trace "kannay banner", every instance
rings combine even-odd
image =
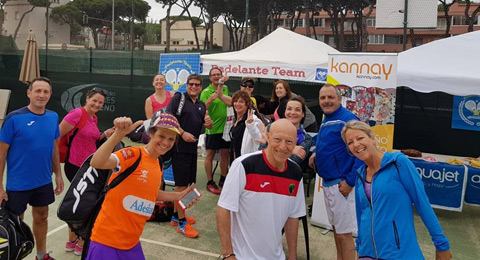
[[[476,131],[480,131],[480,96],[476,95],[470,96],[454,96],[454,99],[452,113],[452,122],[451,127],[457,129],[471,130]]]
[[[285,64],[281,63],[261,64],[253,64],[249,62],[242,62],[234,61],[236,62],[214,61],[216,62],[208,61],[202,61],[202,75],[208,75],[211,69],[217,67],[225,73],[226,73],[230,76],[244,77],[267,78],[312,82],[325,83],[327,78],[327,68],[318,66],[299,64]]]
[[[194,54],[160,54],[159,73],[165,75],[167,83],[166,90],[185,92],[186,90],[186,83],[187,79],[190,74],[200,74],[200,56],[199,52]]]
[[[468,168],[463,165],[452,165],[445,163],[437,162],[439,163],[432,163],[417,159],[411,159],[420,174],[428,197],[432,207],[448,210],[457,211],[462,211],[467,181],[467,174]]]
[[[395,108],[397,77],[397,54],[359,53],[339,53],[337,54],[329,54],[329,60],[327,82],[338,87],[343,98],[342,101],[343,106],[358,116],[360,120],[369,124],[377,135],[376,139],[379,146],[382,151],[392,151],[393,145],[393,135],[395,115]]]

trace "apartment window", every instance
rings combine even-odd
[[[7,17],[8,13],[6,12],[4,12],[4,21],[6,21],[8,16]]]
[[[385,35],[384,38],[384,44],[401,44],[403,43],[402,38],[404,37],[400,36],[392,35],[388,36],[390,35]]]
[[[194,45],[194,41],[187,41],[187,44],[190,45]]]
[[[331,47],[335,47],[335,41],[333,36],[332,36],[328,38],[328,45],[333,46]]]
[[[415,46],[419,46],[423,44],[423,38],[415,38],[414,40]]]
[[[384,35],[368,35],[368,44],[383,44],[384,42]]]
[[[437,21],[437,29],[445,29],[446,27],[446,19],[444,18],[438,18]]]
[[[20,15],[19,11],[16,11],[15,14],[15,20],[20,20]]]
[[[452,19],[452,25],[456,26],[457,25],[468,25],[466,16],[453,16]],[[473,24],[475,25],[479,25],[478,16],[475,16]]]
[[[304,27],[304,19],[298,19],[297,22],[297,27]]]
[[[347,20],[349,21],[344,21],[344,31],[350,31],[352,30],[352,26],[353,22],[352,20]]]
[[[291,27],[292,21],[291,19],[284,19],[284,27]]]
[[[180,43],[180,41],[172,41],[172,44],[175,45],[179,45]]]
[[[315,35],[311,35],[312,40],[313,39],[316,39],[319,41],[324,42],[324,37],[325,39],[324,35],[316,35],[316,38],[315,37]]]
[[[375,27],[376,25],[376,19],[374,18],[368,18],[366,21],[366,26],[369,27]]]
[[[314,18],[313,21],[313,25],[316,27],[325,27],[325,19],[321,18]]]

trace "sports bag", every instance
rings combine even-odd
[[[147,221],[162,222],[166,222],[170,221],[173,215],[174,210],[174,206],[173,202],[169,201],[157,201],[154,208],[153,212],[149,220]]]
[[[72,181],[70,186],[58,208],[57,215],[61,220],[65,221],[73,232],[86,240],[89,239],[93,225],[98,214],[106,194],[109,190],[114,188],[130,175],[139,165],[141,158],[141,149],[140,154],[134,164],[121,173],[108,185],[108,181],[111,174],[111,170],[96,169],[89,165],[93,155],[88,157],[77,172]]]
[[[65,163],[68,159],[69,155],[70,146],[73,140],[73,139],[79,130],[83,128],[86,122],[87,118],[87,113],[84,107],[81,107],[82,115],[80,120],[78,124],[68,133],[61,137],[59,145],[60,161],[61,163]],[[72,133],[71,135],[69,134]]]
[[[32,232],[30,228],[26,223],[21,220],[19,216],[9,212],[6,206],[7,205],[4,200],[1,205],[0,212],[0,260],[16,260],[23,259],[33,251],[34,245],[34,238]]]

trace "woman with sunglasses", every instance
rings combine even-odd
[[[108,137],[113,133],[113,129],[109,129],[101,134],[98,128],[98,121],[96,113],[102,109],[108,92],[105,90],[97,87],[90,90],[86,95],[86,101],[84,107],[73,109],[64,117],[59,126],[60,130],[60,137],[68,134],[71,142],[64,166],[64,171],[67,179],[71,182],[85,159],[97,150],[96,142],[106,137]],[[83,245],[83,241],[80,239],[69,229],[69,239],[66,244],[65,250],[79,256],[82,254]],[[83,126],[79,126],[83,117]],[[71,135],[76,131],[73,140]]]
[[[153,114],[159,110],[167,107],[171,99],[175,92],[171,91],[166,91],[165,88],[167,84],[165,76],[162,74],[157,74],[154,78],[152,84],[155,90],[155,92],[146,99],[145,104],[145,109],[146,119],[151,119]]]

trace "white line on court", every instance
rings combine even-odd
[[[189,248],[171,244],[160,242],[148,239],[142,238],[140,238],[140,241],[154,244],[172,248],[178,249],[195,253],[205,255],[214,257],[218,258],[219,254],[216,254],[199,250]]]
[[[61,230],[66,227],[67,227],[67,224],[63,224],[63,225],[58,227],[53,230],[51,230],[51,231],[47,233],[47,237]]]
[[[144,242],[163,246],[178,249],[195,253],[214,257],[218,257],[220,255],[212,253],[194,249],[189,248],[171,244],[156,241],[148,239],[142,238],[140,238],[140,241]],[[47,233],[47,237],[63,229],[63,228],[67,227],[67,224],[64,224]]]

